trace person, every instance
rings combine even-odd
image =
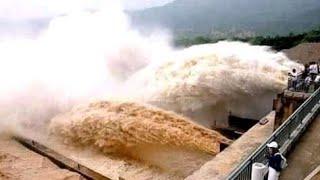
[[[315,85],[314,90],[317,90],[320,86],[320,75],[317,75],[315,79],[314,84]]]
[[[309,74],[309,64],[305,64],[304,66],[304,70],[302,74],[302,79],[305,79]]]
[[[268,152],[267,156],[268,160],[268,170],[269,168],[268,175],[268,180],[278,180],[280,175],[281,167],[282,157],[280,153],[279,154],[278,143],[274,141],[268,144],[267,143]]]
[[[309,68],[309,74],[311,75],[312,81],[314,81],[319,72],[319,67],[317,63],[315,62],[311,62]]]
[[[294,70],[293,68],[292,72],[288,73],[289,77],[289,83],[290,81],[289,85],[289,89],[292,88],[293,88],[294,91],[296,88],[298,76],[298,74],[295,68]]]
[[[308,93],[310,88],[311,82],[312,84],[312,80],[311,76],[307,76],[304,81],[304,92]]]

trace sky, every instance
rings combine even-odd
[[[125,9],[141,9],[156,6],[162,5],[169,2],[174,0],[122,0],[118,1],[102,0],[0,0],[0,20],[6,19],[11,20],[31,19],[51,17],[57,14],[61,14],[66,13],[71,11],[75,11],[83,9],[98,9],[104,6],[108,6],[118,4],[122,1],[123,5]]]
[[[147,8],[155,6],[160,6],[173,1],[174,0],[124,0],[124,4],[127,9],[136,9]]]
[[[88,10],[111,9],[117,9],[134,10],[148,8],[150,7],[163,5],[174,0],[114,0],[116,1],[108,0],[0,0],[0,42],[4,40],[15,38],[28,37],[33,37],[40,33],[43,29],[47,27],[52,18],[61,15],[68,14],[72,12],[84,10]]]

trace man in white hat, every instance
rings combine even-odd
[[[274,141],[268,144],[267,143],[268,151],[268,156],[267,154],[269,170],[268,176],[268,180],[277,180],[279,179],[281,168],[282,170],[281,165],[282,157],[280,153],[279,154],[279,150],[278,143]]]

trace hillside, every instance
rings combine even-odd
[[[219,37],[223,38],[230,35],[236,35],[241,37],[245,36],[264,35],[276,35],[274,34],[284,35],[290,32],[300,32],[309,30],[320,25],[320,1],[315,0],[233,0],[178,0],[161,7],[151,8],[139,11],[128,12],[132,19],[132,23],[136,26],[161,26],[169,28],[179,35],[205,35]]]
[[[300,61],[298,62],[304,63],[308,63],[312,61],[316,61],[320,60],[320,43],[302,43],[290,49],[283,50],[283,51],[290,59]]]

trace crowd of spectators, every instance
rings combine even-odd
[[[302,72],[298,72],[296,69],[292,69],[292,71],[288,73],[289,78],[288,83],[288,89],[292,91],[307,92],[305,93],[311,92],[319,88],[320,86],[320,74],[319,63],[318,63],[314,61],[304,65],[304,69]]]

